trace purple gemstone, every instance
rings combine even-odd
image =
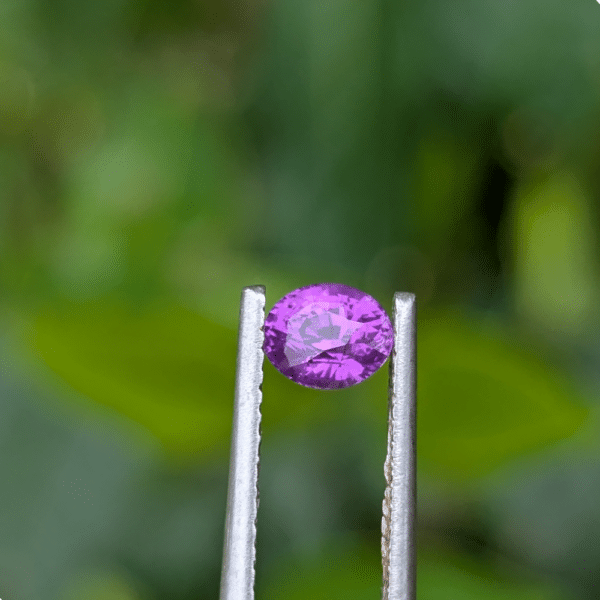
[[[375,299],[360,290],[342,284],[322,283],[296,289],[277,302],[266,318],[264,351],[273,365],[285,376],[304,386],[320,389],[340,389],[362,382],[382,366],[391,352],[393,341],[393,332],[389,317]]]

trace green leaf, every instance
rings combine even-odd
[[[117,411],[147,428],[173,453],[190,456],[226,450],[230,434],[237,336],[235,330],[218,324],[180,306],[166,304],[134,309],[108,301],[67,305],[39,315],[35,322],[33,342],[42,359],[60,376],[82,394]],[[574,434],[586,419],[587,411],[565,379],[532,353],[520,348],[497,328],[449,314],[435,318],[422,318],[419,323],[419,420],[418,443],[419,466],[427,473],[447,479],[462,479],[482,476],[499,466]],[[362,387],[338,393],[334,403],[330,394],[302,388],[280,375],[265,361],[265,406],[269,426],[303,427],[337,418],[347,411],[360,421],[385,424],[386,377],[380,372]]]
[[[497,573],[485,565],[478,564],[463,556],[446,554],[435,554],[430,552],[419,556],[418,567],[418,598],[429,600],[446,600],[450,597],[454,600],[557,600],[567,597],[561,592],[548,584],[521,580],[509,572]]]
[[[382,577],[381,559],[379,552],[348,540],[345,544],[337,544],[304,560],[292,561],[280,568],[275,576],[260,589],[258,596],[267,600],[360,600],[377,600],[381,597]],[[509,571],[495,571],[486,564],[479,564],[459,554],[442,554],[430,552],[419,554],[417,597],[426,600],[528,600],[558,600],[566,597],[549,584],[524,579]]]
[[[578,181],[568,173],[558,173],[540,180],[521,185],[514,198],[512,225],[512,242],[515,282],[515,301],[518,309],[528,323],[540,326],[544,330],[570,334],[583,332],[595,315],[598,291],[596,236],[593,224],[591,203]]]
[[[484,475],[499,466],[529,452],[537,450],[576,433],[586,419],[588,411],[566,378],[532,351],[528,351],[495,324],[468,319],[456,313],[420,319],[418,339],[419,366],[418,387],[418,450],[419,464],[426,472],[445,479],[459,479]]]
[[[206,451],[229,438],[236,348],[236,335],[234,331],[215,324],[184,308],[170,305],[154,306],[136,310],[107,301],[103,304],[93,302],[63,306],[38,315],[34,325],[33,345],[48,366],[79,392],[143,425],[163,443],[166,449],[177,454]]]

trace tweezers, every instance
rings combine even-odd
[[[254,600],[256,522],[258,507],[258,478],[263,367],[263,352],[266,293],[264,286],[252,286],[242,289],[234,406],[220,600]],[[395,293],[392,318],[394,335],[394,344],[390,361],[387,453],[384,465],[386,485],[383,503],[382,532],[382,552],[383,574],[382,600],[416,600],[415,520],[416,508],[416,297],[409,293]]]

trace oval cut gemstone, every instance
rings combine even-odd
[[[390,320],[381,305],[373,298],[360,290],[342,284],[330,283],[321,283],[300,288],[291,292],[278,301],[266,318],[264,351],[273,365],[285,376],[304,386],[320,389],[340,389],[359,383],[367,378],[383,365],[391,351],[393,343],[393,332]]]

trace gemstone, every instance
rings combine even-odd
[[[269,360],[283,375],[304,386],[319,389],[340,389],[360,383],[381,367],[390,354],[393,343],[393,330],[390,320],[385,311],[375,299],[364,292],[342,284],[322,283],[307,286],[294,290],[277,302],[266,318],[264,351]]]

